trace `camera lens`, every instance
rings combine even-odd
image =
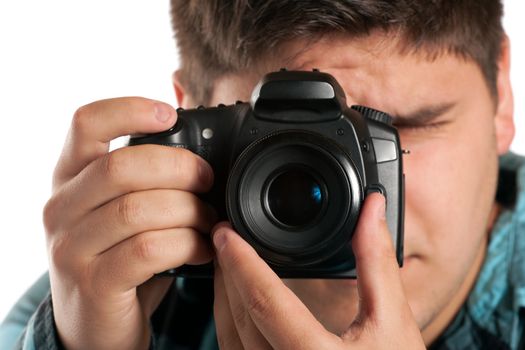
[[[256,249],[260,256],[276,266],[310,266],[330,259],[349,242],[358,216],[362,194],[360,180],[351,160],[339,146],[323,136],[314,133],[293,130],[275,133],[254,142],[244,149],[237,159],[229,175],[226,193],[228,217],[241,236]]]
[[[271,215],[280,223],[284,225],[297,228],[309,225],[316,220],[323,206],[324,194],[321,186],[317,180],[306,170],[300,169],[291,169],[277,175],[271,182],[268,187],[266,198],[266,204]]]

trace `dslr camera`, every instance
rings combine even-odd
[[[167,131],[146,135],[136,135],[130,138],[129,145],[155,144],[188,149],[205,159],[214,169],[215,181],[212,190],[201,198],[216,208],[220,218],[229,220],[234,228],[282,278],[356,278],[355,261],[351,246],[351,241],[364,199],[369,192],[381,192],[386,198],[386,219],[396,251],[398,263],[402,266],[403,252],[404,186],[401,149],[397,131],[392,125],[391,117],[383,112],[363,106],[347,106],[344,91],[332,76],[318,71],[287,71],[283,70],[266,75],[254,89],[250,103],[239,102],[229,106],[221,105],[212,108],[178,109],[178,119],[175,125]],[[196,266],[185,265],[164,273],[193,277],[213,276],[213,268],[211,264]]]

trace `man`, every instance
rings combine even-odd
[[[510,154],[502,159],[498,186],[498,157],[507,153],[514,134],[512,93],[509,80],[509,43],[501,27],[502,5],[497,1],[304,1],[226,2],[172,1],[173,23],[181,55],[181,67],[173,77],[179,106],[187,108],[200,104],[211,105],[249,99],[253,87],[263,74],[283,67],[298,70],[317,68],[334,76],[345,90],[347,103],[366,105],[392,114],[404,147],[412,152],[403,159],[406,178],[405,235],[405,265],[398,269],[384,218],[385,199],[377,194],[367,196],[352,243],[358,270],[358,280],[280,280],[243,240],[225,223],[216,224],[216,212],[196,196],[212,187],[213,171],[206,162],[188,151],[153,145],[124,148],[108,153],[109,141],[121,135],[155,132],[169,128],[176,120],[176,113],[170,105],[142,98],[123,98],[95,102],[78,109],[54,177],[54,194],[46,206],[44,215],[50,256],[50,296],[46,296],[47,276],[40,283],[43,293],[33,304],[43,303],[27,312],[27,320],[8,319],[4,327],[26,347],[63,345],[66,349],[167,348],[182,344],[213,349],[215,336],[223,349],[317,349],[422,348],[428,346],[440,349],[488,348],[516,349],[523,346],[525,291],[525,246],[518,236],[525,228],[525,194],[516,192],[525,184],[524,161]],[[208,328],[207,299],[199,299],[199,290],[171,287],[170,279],[150,278],[156,273],[181,264],[200,264],[215,258],[214,320]],[[211,231],[213,246],[204,237]]]

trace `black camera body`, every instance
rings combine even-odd
[[[404,181],[402,166],[402,153],[397,131],[392,125],[391,118],[385,113],[362,106],[347,107],[343,90],[331,75],[314,70],[310,72],[281,70],[265,76],[254,90],[251,103],[238,103],[228,106],[221,105],[212,108],[178,109],[178,121],[170,130],[156,134],[132,136],[129,145],[155,144],[186,148],[206,159],[214,169],[215,181],[212,191],[201,197],[216,208],[221,218],[229,220],[235,229],[282,278],[355,278],[355,261],[351,246],[351,240],[365,195],[374,190],[386,196],[386,220],[395,246],[398,263],[402,266],[403,252]],[[198,266],[185,265],[166,273],[192,277],[213,276],[213,267],[209,264]]]

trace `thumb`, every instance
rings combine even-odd
[[[394,245],[386,223],[385,212],[385,199],[380,193],[373,193],[367,196],[362,209],[356,230],[352,239],[352,246],[356,260],[358,293],[360,302],[359,309],[359,314],[356,321],[360,323],[371,318],[384,321],[399,317],[400,313],[409,310],[402,286]]]

